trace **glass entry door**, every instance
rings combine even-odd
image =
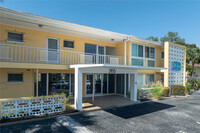
[[[103,75],[101,74],[95,74],[95,78],[94,79],[95,79],[94,84],[95,82],[94,86],[94,90],[95,90],[94,94],[95,96],[99,96],[103,95]],[[86,74],[85,87],[85,91],[86,97],[88,97],[92,96],[93,93],[93,74]]]
[[[47,62],[50,64],[59,64],[59,40],[56,38],[48,38],[47,41],[47,45],[48,51],[47,55],[48,59]]]
[[[103,75],[101,74],[96,74],[95,77],[95,95],[102,95],[103,84],[103,80],[101,79],[103,79]]]
[[[97,59],[97,64],[104,64],[105,62],[105,47],[103,46],[98,46],[98,51],[97,56],[98,54]]]
[[[93,94],[93,75],[91,74],[86,74],[86,79],[85,83],[86,81],[85,85],[86,84],[85,88],[86,90],[86,95],[88,96]]]

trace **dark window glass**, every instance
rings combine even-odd
[[[23,82],[23,73],[8,73],[8,82]]]
[[[96,45],[90,44],[85,44],[85,53],[96,54]]]
[[[18,33],[8,32],[8,41],[21,42],[23,42],[23,33]]]
[[[145,57],[148,58],[149,58],[149,47],[145,47]]]
[[[148,60],[148,67],[155,67],[155,61]]]
[[[115,74],[109,74],[109,84],[108,93],[115,93]]]
[[[154,74],[147,74],[146,77],[146,84],[153,83],[154,81]]]
[[[154,59],[155,57],[155,48],[152,48],[151,46],[150,51],[150,58]]]
[[[144,62],[143,59],[132,59],[132,65],[135,66],[144,66]]]
[[[161,58],[164,59],[164,52],[161,52]]]
[[[107,93],[107,89],[108,81],[107,83],[108,79],[107,76],[108,78],[107,74],[102,75],[104,76],[103,81],[103,94],[107,94],[108,92]]]
[[[74,42],[72,41],[64,40],[64,47],[69,48],[74,48]]]
[[[138,57],[143,57],[143,46],[139,45],[138,46]]]
[[[124,76],[126,75],[122,74],[117,74],[116,77],[117,75],[116,79],[117,77],[117,84],[116,82],[117,86],[117,90],[116,90],[118,94],[124,94]]]

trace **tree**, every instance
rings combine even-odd
[[[186,69],[188,73],[189,71],[189,75],[192,76],[192,66],[187,64],[186,65]],[[194,66],[194,70],[193,74],[195,74],[197,70],[196,66],[195,68]]]
[[[168,32],[166,36],[165,34],[165,36],[160,38],[160,41],[164,43],[164,42],[169,41],[173,43],[184,45],[186,44],[185,41],[185,39],[178,36],[178,32]]]
[[[187,58],[186,56],[188,64],[190,61],[192,64],[192,71],[191,76],[193,76],[195,71],[194,65],[196,62],[197,64],[200,57],[200,49],[198,47],[192,48],[187,47],[187,52],[186,50],[187,54]]]
[[[154,41],[158,41],[157,42],[159,41],[158,37],[151,36],[147,38],[146,39]]]

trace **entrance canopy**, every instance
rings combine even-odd
[[[119,65],[103,64],[78,64],[76,65],[70,65],[70,68],[76,68],[80,69],[79,68],[83,70],[83,73],[117,73],[121,74],[130,73],[135,73],[135,71],[140,70],[161,70],[166,69],[168,68],[156,67],[148,67],[140,66],[124,65]]]
[[[98,73],[119,74],[128,74],[129,85],[128,86],[130,89],[130,100],[135,102],[136,100],[137,102],[137,84],[136,80],[137,78],[137,74],[138,70],[162,70],[166,68],[152,67],[133,66],[125,65],[120,65],[102,64],[80,64],[78,65],[70,65],[70,68],[75,68],[75,92],[74,99],[75,109],[80,110],[82,109],[82,89],[83,85],[82,81],[82,74],[85,73],[93,73],[93,75]],[[94,85],[95,84],[93,83],[93,102],[94,100]],[[126,82],[126,75],[125,77],[125,84]],[[93,80],[93,81],[94,82],[94,79]],[[93,77],[94,78],[94,75]],[[116,83],[116,80],[115,81]],[[126,86],[125,87],[126,89]]]

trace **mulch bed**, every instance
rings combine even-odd
[[[0,123],[5,123],[19,121],[32,119],[41,118],[45,118],[53,116],[56,116],[68,114],[78,112],[77,110],[67,110],[62,112],[49,114],[41,115],[31,116],[27,116],[12,118],[8,118],[4,119],[6,118],[0,120]]]

